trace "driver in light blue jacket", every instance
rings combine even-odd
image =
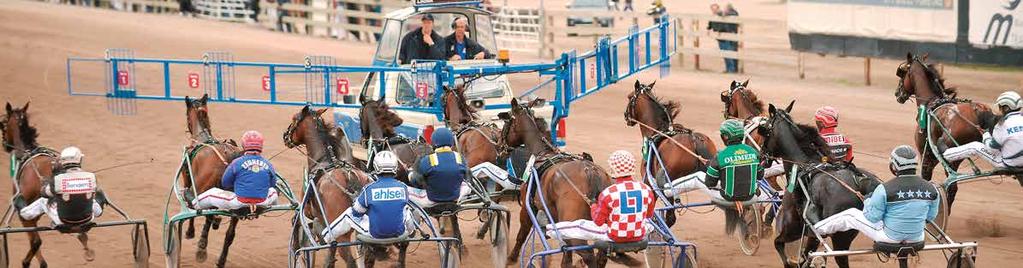
[[[927,221],[933,221],[937,215],[940,200],[939,193],[936,187],[916,175],[918,157],[914,149],[905,144],[894,149],[891,154],[890,169],[897,177],[877,187],[865,202],[863,211],[853,208],[831,216],[819,222],[813,226],[816,231],[822,235],[826,235],[853,229],[858,230],[877,242],[892,243],[911,243],[922,242],[925,237],[924,231]]]
[[[374,238],[392,238],[399,237],[414,228],[414,221],[406,209],[408,201],[408,193],[407,186],[393,177],[398,168],[398,157],[390,151],[383,151],[376,154],[373,161],[374,168],[378,180],[365,186],[350,208],[345,211],[324,230],[322,235],[326,241],[334,241],[340,236],[355,230],[362,234],[369,234]]]

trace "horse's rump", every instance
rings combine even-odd
[[[193,181],[197,184],[194,190],[199,194],[214,187],[219,187],[223,175],[227,167],[233,160],[241,155],[241,150],[231,143],[215,142],[217,143],[202,143],[190,145],[186,156],[191,164],[191,169],[186,166],[182,166],[181,174],[184,188],[192,188]]]
[[[551,208],[553,215],[551,215],[552,222],[569,221],[580,219],[590,219],[590,213],[589,205],[595,202],[600,192],[611,184],[611,179],[603,169],[592,162],[578,159],[565,160],[552,164],[540,176],[542,189],[547,206]],[[532,200],[536,208],[540,208],[539,197],[535,196],[531,199],[522,200]]]
[[[369,179],[368,175],[361,171],[350,167],[339,167],[330,170],[312,179],[316,182],[318,198],[312,198],[307,201],[310,208],[305,211],[306,216],[310,218],[322,218],[329,222],[341,215],[345,210],[352,206],[354,200],[358,195],[364,186],[369,183]],[[315,203],[322,200],[323,212]]]
[[[40,197],[42,187],[52,179],[53,175],[53,167],[58,156],[49,151],[42,152],[33,152],[26,160],[21,162],[17,169],[17,174],[16,183],[19,185],[17,189],[11,188],[15,191],[20,190],[21,197],[27,202],[31,202]]]
[[[863,209],[863,201],[856,194],[863,195],[858,189],[859,182],[854,172],[847,167],[833,169],[827,169],[814,173],[807,184],[810,189],[808,192],[813,201],[820,210],[822,219],[851,208]]]
[[[933,138],[943,141],[945,146],[955,146],[949,136],[955,137],[955,142],[961,145],[974,141],[981,141],[982,133],[982,126],[991,123],[986,121],[990,121],[991,111],[987,105],[971,102],[959,101],[945,103],[937,106],[930,111],[934,116],[931,120],[936,119],[940,125],[933,123],[930,131]],[[921,137],[921,140],[926,140],[926,137]],[[924,135],[921,131],[917,135]],[[948,130],[947,134],[942,127]]]

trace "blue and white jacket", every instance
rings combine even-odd
[[[257,154],[246,154],[234,159],[226,169],[223,176],[221,185],[224,190],[233,191],[237,196],[245,198],[262,199],[266,198],[268,193],[269,188],[276,186],[275,170],[268,160]]]
[[[1018,111],[1006,114],[1002,121],[992,128],[989,135],[985,135],[984,142],[988,147],[999,151],[1003,163],[1008,166],[1015,167],[1023,167],[1023,115]]]
[[[874,190],[870,197],[865,200],[864,209],[864,215],[866,219],[874,223],[882,222],[885,234],[891,239],[908,242],[916,242],[923,241],[926,222],[934,220],[937,214],[940,200],[939,193],[935,186],[915,175],[901,175],[879,186]]]
[[[377,181],[365,186],[353,205],[352,216],[359,217],[369,214],[370,234],[375,238],[390,238],[399,236],[405,233],[405,217],[404,208],[408,200],[408,195],[407,186],[393,177],[389,176],[379,176]]]

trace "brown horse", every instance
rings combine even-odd
[[[447,89],[442,97],[444,105],[444,116],[446,124],[456,135],[458,151],[464,155],[470,168],[485,162],[496,162],[499,149],[496,141],[499,134],[499,130],[496,125],[479,121],[477,111],[467,104],[467,100],[464,94],[465,88],[461,86],[455,89]]]
[[[680,103],[673,101],[663,101],[653,95],[652,91],[655,83],[644,85],[637,80],[634,86],[634,91],[628,95],[629,99],[624,116],[627,126],[634,126],[638,123],[642,124],[640,129],[644,139],[652,140],[656,145],[661,157],[666,172],[662,171],[661,165],[656,163],[651,164],[651,169],[658,185],[650,185],[656,189],[675,178],[707,169],[705,161],[715,158],[717,153],[716,147],[708,136],[673,122],[679,113]],[[675,214],[668,213],[665,219],[668,225],[672,226],[675,220]],[[645,168],[640,169],[645,172]]]
[[[394,129],[404,122],[384,101],[367,99],[363,95],[360,100],[362,104],[359,114],[359,118],[363,143],[367,149],[372,152],[387,150],[394,152],[399,158],[399,168],[396,178],[404,183],[409,184],[409,173],[420,157],[430,154],[433,148],[420,139],[416,140],[410,139],[397,135]],[[366,161],[372,163],[371,157]]]
[[[14,108],[7,102],[5,115],[0,123],[0,129],[3,133],[3,147],[5,151],[11,154],[14,159],[11,169],[16,170],[16,184],[13,188],[15,196],[15,208],[20,209],[41,197],[42,185],[52,179],[54,164],[57,158],[57,152],[44,147],[40,147],[36,140],[38,136],[37,129],[29,124],[28,102],[21,108]],[[28,232],[30,248],[22,263],[23,267],[29,267],[33,256],[39,261],[41,267],[48,266],[40,250],[42,241],[37,232]],[[27,220],[19,217],[23,227],[36,227],[38,222],[39,218]]]
[[[944,80],[933,65],[926,64],[926,56],[920,57],[908,53],[906,62],[901,64],[896,73],[900,80],[895,93],[897,102],[903,104],[911,97],[915,97],[916,104],[925,108],[924,112],[935,115],[927,119],[936,121],[926,133],[923,126],[917,124],[915,139],[917,149],[923,156],[922,161],[921,174],[925,180],[931,180],[933,170],[938,162],[937,158],[927,144],[928,135],[934,139],[940,154],[947,148],[981,140],[983,131],[979,125],[982,117],[992,117],[991,110],[987,105],[957,98],[955,96],[955,90],[944,86]],[[957,184],[952,184],[948,190],[948,206],[951,207],[958,189]],[[957,170],[962,161],[948,163],[953,170]],[[943,131],[936,122],[945,127],[949,132]],[[914,119],[918,119],[922,116],[918,114]]]
[[[212,133],[207,106],[208,96],[204,94],[203,98],[195,99],[186,96],[185,101],[186,106],[187,130],[190,135],[191,143],[188,147],[188,160],[192,165],[182,167],[181,178],[186,200],[191,205],[195,193],[202,193],[214,187],[223,188],[220,184],[225,170],[228,164],[240,155],[241,151],[233,140],[217,140]],[[208,244],[208,235],[211,228],[218,230],[220,219],[212,216],[206,216],[196,254],[197,261],[202,262],[206,260],[206,248]],[[233,240],[238,219],[234,217],[230,222],[225,238],[224,245],[218,261],[218,267],[224,267],[229,249]],[[195,237],[194,219],[189,219],[185,237],[190,240]]]
[[[752,90],[748,88],[749,80],[741,83],[737,81],[733,81],[729,90],[721,92],[721,99],[725,106],[724,115],[726,119],[736,119],[743,120],[746,125],[753,123],[752,120],[757,117],[766,117],[765,105]],[[747,144],[758,148],[763,141],[763,137],[758,132],[754,131],[750,134],[753,140],[746,140]]]
[[[531,108],[536,102],[532,103],[528,106],[521,106],[515,98],[511,102],[511,110],[500,115],[504,122],[501,140],[510,147],[525,146],[529,152],[537,157],[538,177],[541,187],[537,191],[543,194],[550,211],[551,222],[571,221],[581,219],[591,219],[589,206],[597,197],[602,190],[611,184],[611,178],[601,167],[592,162],[562,152],[551,143],[549,136],[544,134],[544,127],[539,126]],[[508,258],[509,263],[517,262],[520,250],[532,228],[532,223],[529,219],[527,208],[523,205],[520,211],[520,226],[515,244]],[[595,258],[592,251],[575,251],[589,267],[603,267],[607,261],[607,253],[600,251]],[[521,191],[520,202],[533,202],[535,208],[539,206],[539,196],[526,196],[527,191]],[[562,259],[562,267],[572,267],[572,254],[565,254]],[[566,245],[571,246],[584,245],[587,241],[577,240],[567,240]]]
[[[363,187],[371,182],[369,176],[363,171],[344,159],[339,152],[339,148],[346,148],[345,144],[340,143],[338,139],[332,138],[330,132],[333,127],[324,122],[321,116],[327,109],[315,111],[306,106],[294,116],[291,124],[283,135],[285,145],[289,148],[293,148],[302,145],[306,148],[308,157],[309,177],[317,188],[314,194],[318,194],[319,198],[304,198],[304,208],[304,216],[327,225],[352,206],[354,200]],[[338,250],[349,267],[356,265],[354,258],[349,250],[347,248]],[[336,250],[328,254],[327,267],[333,267]],[[338,238],[339,242],[352,241],[350,233]],[[366,258],[367,265],[372,268],[375,258]],[[402,251],[400,263],[404,263],[404,247],[400,247]],[[334,241],[324,241],[329,243]]]

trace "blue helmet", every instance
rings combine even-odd
[[[431,137],[431,141],[434,146],[437,147],[453,146],[454,142],[454,137],[451,131],[447,128],[438,128],[432,133]]]

